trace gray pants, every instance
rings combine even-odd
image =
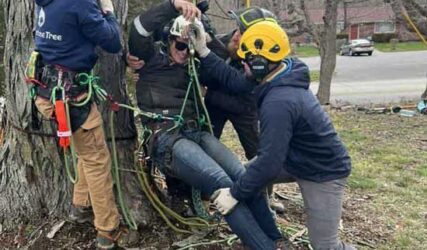
[[[344,191],[347,180],[347,178],[339,179],[321,183],[313,182],[292,177],[289,173],[283,170],[274,183],[282,183],[297,182],[300,188],[304,202],[305,209],[307,214],[307,222],[308,234],[311,244],[315,250],[340,250],[355,249],[354,247],[347,245],[340,241],[338,233],[338,230],[342,213],[342,204]]]

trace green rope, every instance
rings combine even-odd
[[[219,222],[222,218],[220,213],[217,211],[212,215],[208,213],[203,203],[200,190],[196,189],[192,187],[192,201],[194,209],[196,212],[197,216],[198,216],[203,219],[210,222]]]
[[[206,124],[208,125],[208,129],[211,134],[213,134],[213,130],[211,125],[211,121],[206,107],[203,101],[202,90],[201,92],[200,84],[197,73],[196,60],[194,57],[190,57],[190,64],[192,65],[190,68],[192,72],[192,77],[193,75],[196,84],[198,97],[199,97],[200,103],[203,109],[203,112],[206,117],[203,118],[206,120]]]
[[[73,184],[77,183],[79,178],[78,173],[77,164],[77,160],[74,143],[74,139],[73,136],[70,136],[70,145],[69,149],[70,153],[66,148],[63,149],[64,161],[66,172],[69,179]],[[65,94],[65,90],[63,86],[62,85],[62,70],[58,75],[58,84],[52,89],[51,96],[51,101],[55,107],[56,101],[57,91],[61,91],[61,97],[64,103],[66,112],[67,127],[71,130],[70,115],[68,101],[66,98]],[[74,171],[74,176],[69,165],[69,154],[71,154],[71,158]]]
[[[119,204],[122,211],[123,216],[126,222],[132,230],[137,230],[137,225],[132,216],[131,218],[130,212],[124,201],[120,179],[120,176],[118,164],[116,145],[114,129],[114,111],[110,111],[110,132],[112,141],[113,161],[113,170],[112,168],[113,178],[116,186],[118,197]]]
[[[71,154],[72,161],[74,172],[74,177],[73,175],[70,168],[68,161],[68,153],[67,155],[68,150],[66,149],[63,150],[64,154],[64,159],[66,171],[69,178],[72,183],[75,184],[77,183],[79,178],[77,164],[77,160],[73,135],[71,136],[70,137],[70,145],[69,149]],[[69,106],[67,100],[65,100],[64,103],[66,111],[66,115],[67,125],[70,130],[71,130],[70,114],[69,110]]]
[[[194,55],[189,57],[189,74],[191,78],[195,82],[193,90],[196,97],[196,94],[198,98],[195,97],[195,102],[196,108],[198,105],[198,99],[203,110],[204,115],[200,115],[197,108],[198,114],[198,122],[200,126],[207,125],[209,131],[212,135],[213,133],[209,115],[206,107],[203,101],[203,99],[197,72],[197,68]],[[217,212],[213,215],[209,214],[204,207],[203,202],[201,198],[201,191],[196,189],[197,188],[192,187],[192,199],[194,208],[198,216],[206,220],[211,221],[216,221],[220,220],[220,216]],[[190,82],[193,83],[193,81]]]
[[[218,244],[226,242],[229,247],[231,247],[238,238],[236,235],[231,235],[230,237],[220,240],[214,240],[206,242],[202,242],[186,245],[188,246],[182,247],[176,250],[183,250],[193,248],[199,246],[203,246],[215,244]]]
[[[91,74],[84,73],[80,73],[78,77],[79,77],[80,81],[80,85],[83,86],[87,85],[88,91],[87,95],[84,100],[82,100],[78,102],[73,102],[72,105],[77,107],[81,107],[89,103],[93,96],[94,89],[97,95],[97,97],[102,96],[99,98],[106,100],[106,93],[104,99],[102,95],[103,94],[99,95],[103,92],[107,92],[100,87],[99,87],[98,83],[100,78]]]

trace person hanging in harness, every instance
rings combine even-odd
[[[243,74],[225,63],[208,49],[203,33],[203,27],[194,23],[192,27],[196,35],[190,37],[201,60],[201,74],[207,74],[231,90],[237,92],[246,92],[255,89],[260,119],[260,142],[257,156],[248,167],[246,172],[230,187],[218,189],[212,197],[217,208],[225,215],[233,212],[236,206],[259,194],[266,186],[273,182],[283,183],[292,181],[297,182],[300,187],[308,216],[307,225],[310,242],[314,249],[331,249],[338,250],[355,248],[339,240],[338,231],[341,217],[344,188],[351,171],[351,161],[347,151],[336,132],[329,117],[309,88],[310,79],[308,67],[297,58],[288,58],[290,47],[286,32],[276,23],[268,21],[261,21],[251,26],[243,33],[237,54],[245,63],[245,73]]]
[[[111,0],[100,0],[100,7],[96,0],[36,0],[37,7],[36,11],[37,17],[35,33],[35,44],[36,48],[32,55],[33,71],[26,75],[32,84],[36,107],[43,116],[58,122],[60,145],[66,149],[70,146],[74,146],[78,161],[77,165],[78,179],[74,186],[73,197],[70,218],[78,222],[90,222],[94,219],[94,224],[97,230],[97,249],[114,249],[117,245],[116,241],[121,232],[119,228],[119,215],[115,202],[112,178],[110,171],[110,154],[107,147],[102,126],[102,118],[92,97],[96,82],[95,77],[90,74],[97,60],[95,49],[96,45],[111,53],[118,53],[121,49],[119,26],[114,15],[114,10]],[[74,145],[70,145],[71,139]]]
[[[139,70],[140,78],[137,84],[137,99],[139,108],[146,112],[156,113],[162,117],[175,117],[174,122],[167,119],[145,119],[144,126],[150,126],[155,133],[151,140],[152,147],[149,153],[153,162],[166,176],[172,176],[199,190],[205,195],[209,196],[217,189],[231,186],[234,181],[246,171],[235,155],[208,132],[207,115],[203,107],[199,86],[190,85],[190,76],[187,65],[190,55],[188,40],[182,37],[182,29],[190,23],[189,19],[200,16],[199,10],[192,4],[183,0],[165,1],[143,13],[135,18],[130,29],[129,42],[129,53],[144,61],[145,65]],[[233,212],[225,216],[226,221],[243,242],[252,249],[276,249],[275,241],[282,239],[282,235],[274,224],[274,219],[269,210],[265,194],[259,194],[246,201],[237,205]],[[164,26],[174,18],[169,33],[167,44],[154,43],[152,35],[156,28]],[[180,11],[182,15],[178,16]]]

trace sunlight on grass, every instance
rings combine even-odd
[[[425,166],[420,166],[417,170],[418,175],[422,177],[427,177],[427,165],[423,165]]]
[[[401,42],[397,44],[396,45],[396,49],[392,51],[392,47],[390,43],[375,43],[374,45],[377,50],[384,52],[395,52],[410,51],[414,51],[427,50],[427,46],[424,43],[420,42]]]
[[[398,116],[372,115],[366,115],[362,113],[350,112],[332,114],[332,118],[339,134],[346,144],[352,158],[353,170],[348,182],[351,192],[363,193],[367,192],[376,195],[371,206],[377,213],[369,215],[382,217],[389,222],[391,228],[395,231],[394,236],[391,240],[383,245],[377,246],[378,249],[423,249],[427,240],[427,226],[425,222],[427,214],[425,197],[427,192],[427,155],[425,151],[426,144],[420,144],[417,138],[423,138],[427,136],[427,132],[422,124],[425,124],[425,117],[418,117],[414,119],[402,119]]]
[[[295,52],[297,57],[310,57],[319,56],[319,51],[315,46],[307,45],[304,45],[300,46],[295,46],[296,50]]]
[[[313,82],[318,82],[320,79],[320,71],[318,70],[311,70],[310,73],[310,81]]]

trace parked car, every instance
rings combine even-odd
[[[350,55],[348,56],[359,55],[365,53],[369,55],[370,57],[372,54],[374,49],[373,44],[372,42],[366,39],[355,39],[357,40],[352,40],[348,42],[341,46],[340,51],[340,55]]]

